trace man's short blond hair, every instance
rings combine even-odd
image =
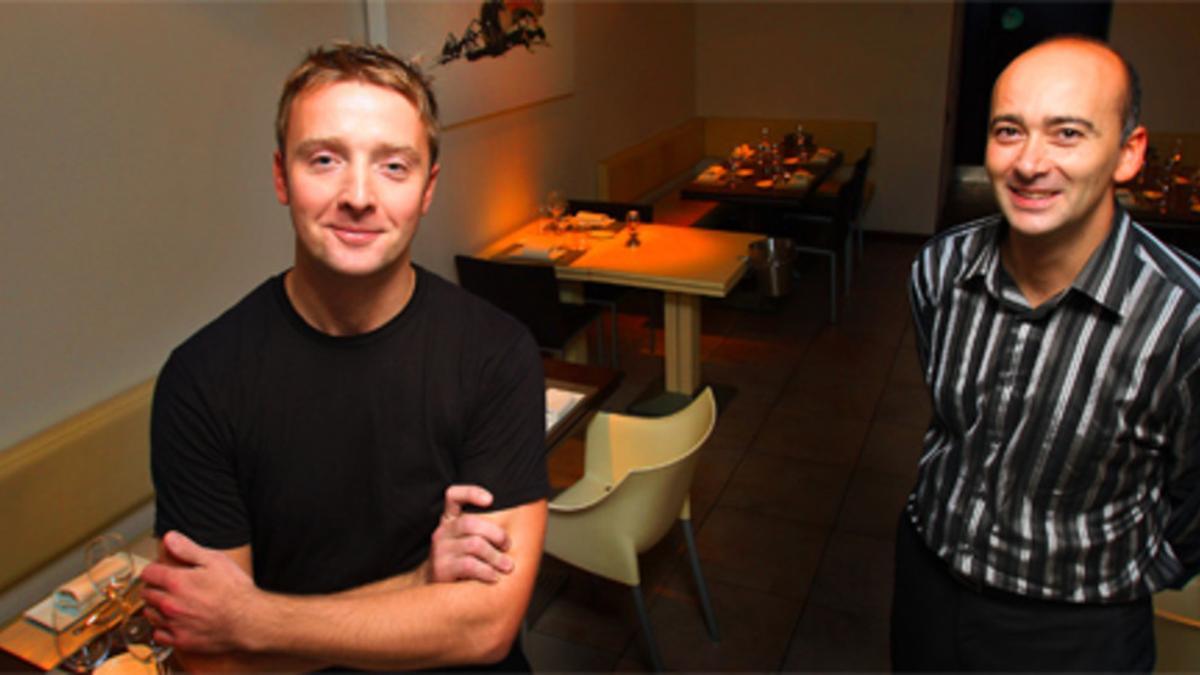
[[[396,56],[382,46],[358,45],[346,42],[336,42],[310,51],[304,60],[287,78],[279,101],[275,123],[275,131],[278,150],[281,155],[286,155],[286,141],[290,112],[295,99],[305,90],[338,82],[355,80],[388,88],[404,96],[417,110],[426,131],[431,167],[437,162],[439,146],[439,129],[436,100],[431,89],[430,80],[417,66]]]

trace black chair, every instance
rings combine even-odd
[[[820,186],[816,212],[803,212],[787,214],[783,218],[783,230],[796,241],[796,251],[822,255],[830,260],[830,301],[831,323],[836,323],[837,276],[837,264],[838,250],[842,249],[845,291],[849,291],[853,258],[851,230],[861,210],[867,170],[869,166],[871,152],[869,148],[854,165],[849,179],[841,182],[834,179]],[[829,205],[821,209],[822,199]],[[830,191],[834,195],[830,201]]]
[[[569,341],[601,317],[601,307],[564,303],[559,300],[559,290],[553,267],[545,264],[509,263],[481,259],[459,255],[455,259],[460,285],[518,319],[530,329],[540,349],[562,358]],[[603,360],[602,340],[598,340],[598,356]],[[602,332],[598,325],[597,335],[602,338]]]
[[[606,284],[584,283],[583,288],[585,302],[603,307],[608,310],[610,316],[612,355],[612,364],[614,368],[619,366],[618,302],[629,293],[631,289]],[[653,205],[637,203],[570,199],[568,203],[568,211],[573,214],[583,211],[603,214],[622,222],[630,210],[637,211],[641,223],[653,222]]]

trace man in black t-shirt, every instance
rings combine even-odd
[[[536,577],[546,519],[542,372],[534,340],[517,321],[410,262],[411,238],[431,202],[438,177],[436,106],[422,74],[382,49],[338,45],[314,51],[287,80],[279,107],[274,173],[276,195],[290,210],[296,241],[294,267],[266,282],[174,351],[158,379],[152,418],[152,471],[156,487],[160,561],[144,571],[144,597],[159,640],[176,648],[188,670],[272,671],[334,667],[390,670],[488,664],[503,670],[529,668],[514,641]],[[473,505],[487,513],[464,514]]]

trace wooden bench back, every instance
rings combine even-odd
[[[1149,130],[1149,146],[1156,149],[1160,160],[1166,161],[1173,150],[1176,139],[1181,140],[1183,149],[1183,165],[1193,167],[1200,166],[1200,134],[1190,133]]]
[[[0,591],[11,587],[53,559],[76,547],[126,514],[148,502],[154,496],[149,471],[149,422],[153,383],[151,379],[0,452],[0,541],[5,552],[0,557]]]
[[[598,168],[597,199],[610,201],[637,202],[664,184],[676,179],[689,170],[704,157],[704,119],[694,118],[676,127],[661,132],[644,141],[623,150],[601,161]]]
[[[830,147],[843,152],[845,163],[853,163],[869,148],[875,145],[876,123],[869,121],[802,119],[709,117],[705,119],[705,137],[704,152],[706,156],[727,157],[732,148],[741,143],[754,145],[761,136],[761,129],[767,127],[772,141],[779,141],[785,134],[795,131],[798,124],[803,124],[805,132],[811,135],[818,145]]]

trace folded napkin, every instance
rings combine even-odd
[[[811,181],[811,175],[804,173],[798,172],[791,175],[788,180],[779,182],[775,184],[775,189],[803,189],[808,187]]]
[[[607,227],[613,223],[614,219],[604,214],[586,211],[579,211],[574,216],[574,222],[576,226],[581,229],[590,229]]]
[[[542,245],[523,243],[515,250],[509,254],[509,257],[533,260],[550,261],[557,259],[564,251],[562,247],[558,245]]]
[[[103,580],[119,576],[123,573],[132,576],[132,571],[125,568],[131,563],[129,558],[116,555],[111,555],[95,565],[90,575],[86,572],[59,587],[54,594],[54,600],[59,610],[72,616],[77,616],[83,608],[88,608],[96,602],[99,593],[91,579]]]
[[[89,613],[104,600],[104,596],[97,591],[85,572],[62,585],[54,592],[26,611],[24,615],[27,619],[56,631],[62,631]],[[123,564],[111,556],[98,564],[100,573],[109,576]],[[133,553],[134,577],[138,576],[151,561]],[[57,625],[55,621],[55,607],[56,603],[58,607]]]
[[[699,183],[717,183],[722,181],[727,171],[725,167],[719,164],[714,164],[706,169],[696,177],[695,181]]]
[[[546,430],[550,428],[561,419],[583,398],[583,393],[551,387],[545,390],[546,402]]]

